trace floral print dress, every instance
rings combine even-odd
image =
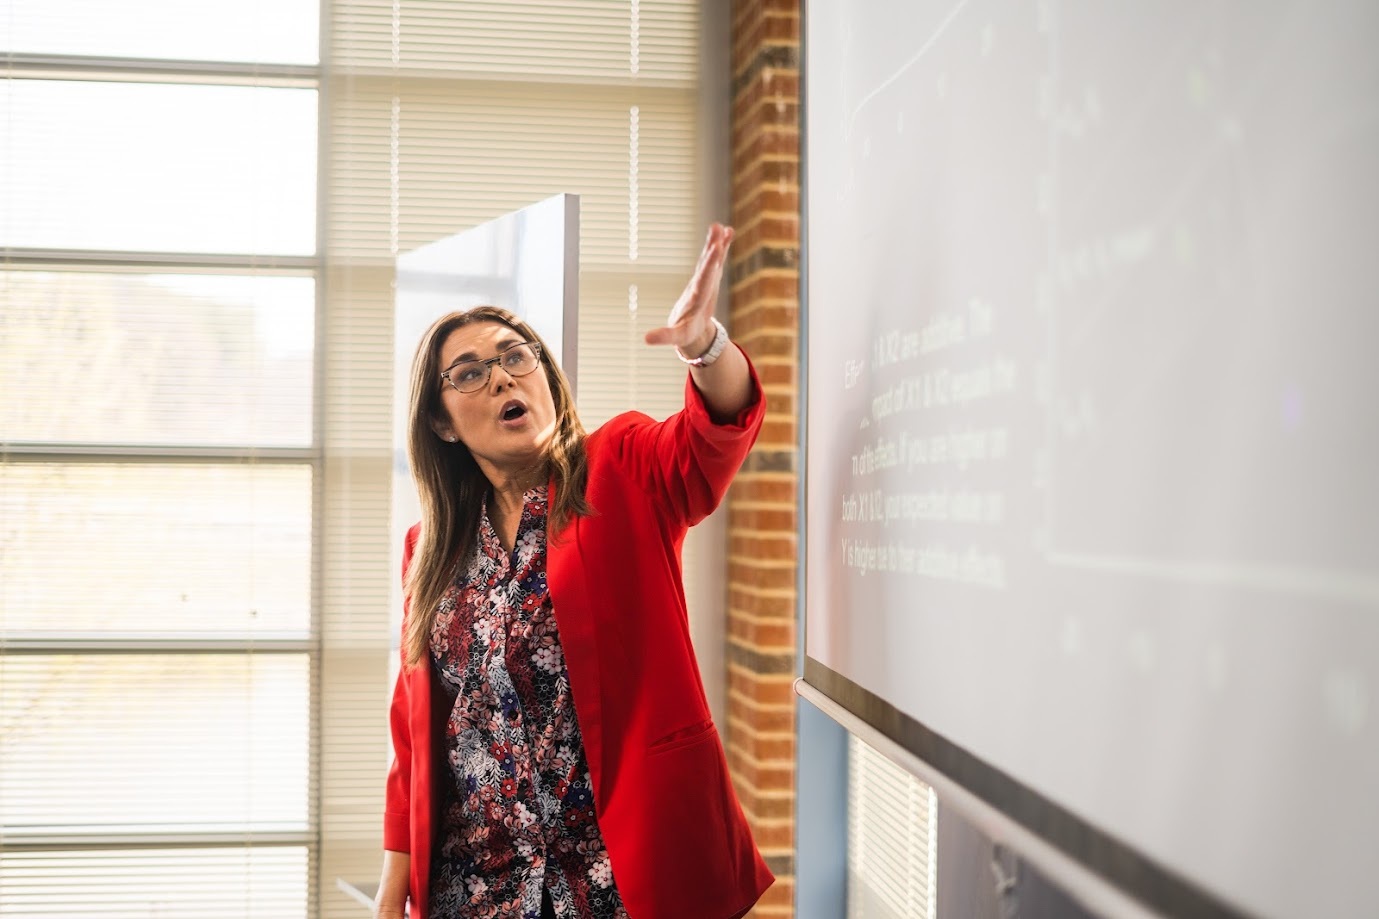
[[[473,558],[440,602],[430,636],[432,660],[451,704],[443,741],[450,781],[443,782],[439,834],[432,862],[430,900],[434,917],[501,917],[505,919],[539,919],[544,888],[559,919],[626,919],[594,808],[589,772],[546,580],[547,489],[542,487],[527,491],[512,554],[503,549],[484,506]]]

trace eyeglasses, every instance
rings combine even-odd
[[[495,357],[489,359],[458,362],[441,373],[441,377],[460,393],[471,393],[484,388],[489,382],[493,365],[500,363],[503,369],[512,377],[520,377],[530,373],[540,365],[541,347],[537,342],[524,342],[513,345]]]

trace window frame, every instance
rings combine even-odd
[[[314,280],[310,445],[306,447],[219,446],[215,447],[85,443],[0,442],[0,463],[86,462],[112,464],[157,462],[275,464],[305,465],[311,471],[310,556],[307,633],[293,638],[220,637],[169,633],[140,637],[0,631],[0,655],[225,654],[305,654],[307,659],[308,776],[305,830],[274,832],[236,831],[117,833],[4,833],[0,849],[9,854],[109,849],[306,848],[307,875],[302,879],[307,917],[319,915],[319,869],[322,846],[320,782],[321,661],[322,657],[321,588],[322,552],[320,537],[324,502],[324,417],[326,289],[326,143],[327,93],[324,79],[328,4],[322,2],[317,34],[321,57],[315,65],[226,62],[18,53],[5,54],[5,80],[56,80],[308,89],[317,93],[315,252],[297,256],[4,247],[0,252],[0,270],[92,270],[160,273],[197,272],[250,276],[279,275],[310,277]]]

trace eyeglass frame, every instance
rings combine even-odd
[[[541,365],[543,352],[541,343],[533,341],[521,341],[510,345],[493,358],[464,360],[457,361],[441,372],[440,376],[459,394],[471,394],[486,388],[491,380],[493,367],[516,348],[526,347],[530,349],[536,360],[532,368],[524,373],[514,375],[507,368],[503,369],[514,379],[528,375]],[[477,364],[484,365],[486,373],[483,382],[471,390],[461,390],[450,376],[453,370],[467,364]]]

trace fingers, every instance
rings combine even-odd
[[[694,272],[671,321],[690,314],[701,312],[707,307],[710,311],[717,298],[728,249],[734,234],[731,228],[715,223],[710,226],[709,233]]]
[[[715,223],[710,226],[709,242],[705,244],[707,248],[712,247],[715,256],[721,259],[725,257],[734,235],[734,228]]]
[[[705,303],[711,306],[717,302],[729,248],[734,235],[732,228],[714,224],[714,228],[720,231],[715,249],[713,262],[710,267],[708,276],[709,286],[703,293],[703,299]]]
[[[701,253],[700,264],[710,261],[714,258],[725,253],[734,235],[734,229],[716,222],[710,225],[704,247]]]
[[[709,235],[694,274],[693,284],[700,285],[707,281],[715,287],[713,293],[716,295],[717,280],[722,271],[733,235],[732,229],[716,223],[710,226]]]
[[[712,315],[716,304],[729,248],[735,234],[732,228],[716,222],[710,225],[705,242],[694,271],[680,300],[672,311],[670,325],[647,332],[643,338],[648,345],[673,344],[677,346],[687,344],[693,337],[693,331],[702,321],[695,317]]]
[[[714,264],[723,250],[723,226],[714,224],[709,226],[709,239],[703,240],[703,249],[699,255],[699,262],[694,267],[694,283],[699,284],[712,272]]]
[[[712,236],[705,249],[706,260],[694,278],[692,284],[694,294],[685,313],[712,313],[717,302],[732,233],[729,229],[715,223],[711,229]]]
[[[705,271],[709,270],[723,243],[724,232],[729,232],[726,227],[716,222],[710,225],[706,239],[693,273],[694,280],[698,280],[704,275]]]

